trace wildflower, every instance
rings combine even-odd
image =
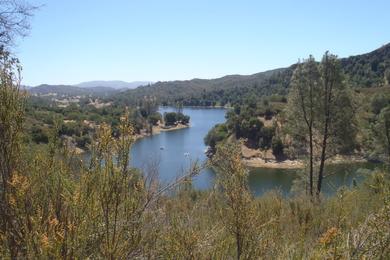
[[[339,230],[335,227],[331,227],[333,228],[328,229],[321,237],[319,240],[320,243],[324,245],[327,245],[331,243],[335,237],[339,234]]]
[[[46,234],[43,234],[40,241],[43,248],[46,249],[50,247],[49,240]]]

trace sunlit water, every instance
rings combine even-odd
[[[203,140],[208,131],[216,124],[225,122],[226,109],[184,108],[183,113],[191,116],[191,128],[165,132],[138,140],[133,146],[131,153],[132,157],[132,165],[145,171],[150,171],[150,169],[157,169],[159,173],[159,177],[162,182],[169,182],[184,174],[192,162],[196,161],[203,162],[207,159],[204,153],[206,147]],[[255,169],[250,171],[249,182],[251,189],[257,196],[276,188],[286,195],[290,194],[294,179],[298,176],[297,171],[293,170],[267,169]],[[332,172],[333,174],[325,179],[323,187],[324,193],[328,195],[333,193],[341,186],[350,186],[355,179],[358,182],[364,178],[363,170],[357,171],[360,168],[365,168],[372,169],[374,165],[366,163],[351,164],[332,166],[327,169],[327,172]],[[207,189],[213,186],[215,177],[215,173],[210,169],[206,169],[193,179],[193,186],[198,189]],[[160,108],[161,113],[174,110],[171,108]]]

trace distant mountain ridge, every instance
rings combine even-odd
[[[71,85],[53,85],[43,84],[35,87],[26,88],[28,89],[26,90],[32,94],[43,95],[55,94],[59,95],[72,96],[109,96],[120,91],[113,88],[105,87],[99,87],[83,88]]]
[[[185,105],[202,106],[209,106],[231,104],[237,103],[245,99],[258,96],[281,95],[287,95],[292,74],[297,65],[294,64],[286,68],[281,68],[258,73],[250,75],[230,75],[214,79],[198,79],[175,81],[158,82],[151,84],[151,82],[145,81],[126,82],[122,81],[96,81],[84,82],[73,86],[61,85],[42,85],[27,89],[32,93],[39,93],[43,94],[51,93],[81,95],[102,95],[121,104],[138,104],[145,96],[156,97],[159,103],[166,104],[172,104],[176,102],[181,102]],[[369,53],[344,58],[340,58],[340,64],[346,76],[346,80],[351,87],[357,88],[361,87],[366,88],[378,86],[382,86],[390,83],[390,44],[387,44]]]
[[[140,81],[128,82],[115,80],[113,81],[92,81],[84,82],[74,85],[55,85],[43,84],[33,87],[25,87],[29,92],[33,94],[46,95],[52,93],[59,95],[79,96],[84,95],[107,96],[123,91],[145,85],[151,84],[153,82],[145,81]]]
[[[154,82],[148,81],[139,81],[127,82],[118,80],[106,81],[100,81],[96,80],[98,81],[89,81],[80,83],[75,85],[75,86],[84,88],[99,87],[108,87],[116,89],[133,89],[138,87],[141,86],[152,84]]]
[[[181,102],[185,105],[196,106],[207,106],[231,104],[242,101],[245,98],[249,98],[257,96],[266,96],[274,94],[287,95],[290,82],[294,69],[298,65],[294,64],[289,67],[271,70],[250,75],[232,75],[214,79],[196,79],[181,81],[177,81],[157,82],[148,86],[143,86],[121,93],[112,97],[112,99],[122,103],[131,104],[137,104],[142,97],[149,96],[156,97],[159,102],[165,104],[171,104],[177,102]],[[368,53],[344,58],[340,58],[340,64],[346,76],[347,83],[353,88],[382,86],[390,82],[390,43]]]

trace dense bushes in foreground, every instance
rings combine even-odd
[[[52,140],[49,148],[26,158],[26,163],[15,168],[6,186],[6,192],[2,190],[2,200],[0,244],[0,254],[5,257],[34,258],[105,258],[222,259],[238,258],[243,259],[275,258],[279,259],[298,258],[389,258],[390,224],[390,187],[387,174],[380,171],[374,173],[361,185],[352,189],[342,189],[330,199],[323,198],[321,202],[313,202],[302,193],[287,199],[275,190],[259,198],[252,197],[247,185],[247,173],[240,161],[237,148],[229,146],[221,148],[213,159],[218,173],[218,186],[211,191],[203,192],[193,190],[188,178],[184,178],[169,186],[160,186],[152,171],[144,174],[128,167],[128,147],[132,141],[129,128],[123,123],[121,139],[112,140],[109,127],[103,125],[90,164],[86,167],[62,147],[56,145],[56,140]],[[197,173],[199,168],[193,167],[187,177]]]

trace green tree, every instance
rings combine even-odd
[[[152,113],[152,114],[148,116],[148,120],[150,124],[155,125],[157,125],[158,122],[162,120],[162,117],[160,113],[156,112]]]
[[[43,128],[35,126],[34,125],[31,129],[31,137],[33,142],[38,143],[48,143],[49,139],[48,140],[48,136]]]
[[[308,146],[309,154],[309,186],[310,194],[313,195],[314,185],[314,164],[318,162],[318,169],[316,191],[318,197],[321,191],[325,168],[325,163],[328,158],[334,154],[339,153],[345,149],[345,141],[349,139],[354,141],[356,132],[354,122],[353,102],[351,100],[351,94],[345,86],[339,62],[337,57],[326,52],[320,64],[315,63],[315,59],[311,57],[302,64],[299,64],[292,77],[288,108],[287,108],[289,127],[292,133],[299,145]]]
[[[320,95],[317,101],[318,105],[318,125],[320,145],[320,163],[319,168],[316,194],[319,196],[322,187],[322,183],[324,176],[325,162],[333,154],[340,152],[340,149],[344,148],[343,144],[346,138],[355,139],[354,122],[354,117],[351,99],[351,94],[345,86],[342,72],[339,61],[335,55],[332,55],[326,52],[323,57],[320,65],[321,79],[321,88],[319,92]],[[351,129],[348,131],[345,129]]]
[[[182,114],[184,113],[178,112],[177,115],[177,121],[178,121],[183,124],[188,124],[190,120],[190,117],[187,115]]]
[[[382,93],[378,93],[372,97],[371,102],[371,109],[374,114],[378,115],[384,107],[388,106],[390,103],[390,97]]]
[[[311,55],[309,59],[298,65],[293,74],[291,81],[291,89],[289,94],[287,111],[288,117],[289,129],[293,136],[304,144],[308,144],[309,150],[309,192],[312,197],[313,193],[314,173],[314,127],[316,103],[316,93],[318,96],[318,90],[320,87],[320,74],[319,69],[313,57]]]
[[[390,68],[387,68],[385,71],[384,75],[385,79],[385,82],[386,84],[390,84]]]
[[[284,153],[283,151],[284,147],[283,143],[281,139],[277,137],[274,137],[272,140],[272,152],[273,154],[277,159],[283,157]]]
[[[210,147],[212,155],[213,154],[214,154],[216,150],[216,145],[220,142],[224,140],[228,137],[228,130],[226,126],[226,124],[217,124],[208,132],[204,139],[204,143],[208,146]]]
[[[144,96],[143,99],[140,100],[139,105],[140,108],[139,108],[141,115],[145,118],[146,118],[150,115],[158,110],[158,106],[156,98],[152,96]]]
[[[261,149],[266,150],[270,148],[271,148],[273,138],[274,134],[275,131],[273,127],[263,127],[260,131],[259,146]]]
[[[266,108],[265,111],[264,116],[266,120],[271,120],[273,115],[273,113],[271,109],[270,108]]]
[[[253,147],[257,148],[258,146],[260,134],[261,129],[263,128],[263,124],[258,118],[254,117],[249,117],[251,118],[242,118],[239,128],[240,137],[247,138],[248,144]]]
[[[376,147],[379,151],[379,152],[383,152],[387,154],[387,158],[390,163],[390,106],[383,108],[378,116],[378,118],[374,128],[374,135]]]
[[[166,126],[170,126],[174,125],[177,121],[177,113],[173,112],[168,112],[164,114],[164,121]]]

